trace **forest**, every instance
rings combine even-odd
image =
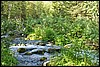
[[[98,66],[99,64],[99,1],[1,1],[1,66],[15,66],[20,63],[19,62],[18,59],[16,59],[14,55],[14,51],[12,51],[8,48],[11,46],[15,46],[19,44],[16,44],[10,43],[16,38],[24,39],[26,41],[30,41],[39,40],[49,42],[57,46],[61,46],[62,47],[59,52],[54,53],[57,54],[61,54],[59,55],[61,56],[57,55],[54,57],[50,57],[49,63],[45,65],[48,66]],[[20,44],[19,48],[21,46]]]

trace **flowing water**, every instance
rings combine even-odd
[[[19,38],[15,38],[15,40],[13,40],[12,44],[14,44],[14,46],[9,47],[11,51],[12,50],[14,53],[14,55],[19,62],[20,63],[16,66],[42,66],[43,63],[50,60],[50,57],[53,56],[53,57],[59,55],[60,56],[59,50],[61,49],[61,46],[59,46],[48,44],[45,42],[45,45],[42,44],[42,45],[37,44],[40,42],[44,42],[40,40],[22,40]],[[74,53],[74,51],[72,52],[76,55],[74,56],[80,56],[84,57],[84,54],[88,55],[90,57],[94,59],[90,61],[92,62],[95,63],[97,63],[98,66],[99,64],[99,54],[92,53],[96,51],[92,51],[82,50],[83,51],[76,53],[78,52]],[[25,48],[26,50],[26,51],[19,53],[21,52],[17,52],[19,51],[17,50],[21,48]],[[41,58],[46,58],[43,60],[41,60]],[[59,52],[57,53],[54,52]],[[27,54],[28,53],[30,54]]]
[[[39,40],[21,40],[18,38],[15,39],[15,41],[14,39],[12,43],[16,45],[14,46],[9,47],[11,51],[12,50],[14,52],[14,56],[16,57],[19,62],[20,63],[16,66],[42,66],[43,63],[47,61],[49,61],[51,56],[55,56],[57,54],[54,54],[54,51],[58,52],[61,48],[60,46],[52,45],[48,44],[41,46],[42,45],[38,45],[36,44],[43,41]],[[25,52],[19,53],[18,50],[20,48],[24,48],[27,50]],[[27,52],[32,53],[28,55],[27,53],[26,55]],[[41,58],[45,58],[45,60],[41,60]],[[40,51],[42,52],[39,52]]]

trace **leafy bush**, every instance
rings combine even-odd
[[[34,40],[39,40],[54,41],[56,45],[64,46],[65,45],[70,44],[74,44],[74,46],[67,50],[62,50],[62,54],[61,57],[58,57],[52,60],[56,62],[51,62],[52,65],[63,66],[69,65],[67,66],[73,65],[75,66],[80,65],[78,66],[84,65],[88,65],[88,66],[92,65],[96,65],[97,63],[92,64],[91,59],[91,58],[86,55],[82,59],[81,56],[79,56],[77,57],[73,55],[78,52],[76,51],[80,51],[80,49],[84,49],[85,50],[90,49],[90,46],[86,46],[84,45],[88,42],[91,42],[97,44],[99,43],[99,26],[98,22],[99,12],[98,8],[99,6],[99,1],[61,1],[54,1],[51,3],[47,3],[45,4],[42,2],[22,2],[23,1],[17,2],[17,1],[12,3],[12,2],[7,1],[7,2],[2,1],[2,10],[1,31],[1,35],[9,33],[7,34],[9,34],[13,36],[16,36],[12,34],[16,34],[14,30],[18,31],[18,33],[21,32],[27,35],[27,38],[25,39]],[[8,48],[7,44],[2,43],[4,44],[2,46],[2,56],[4,56],[4,52],[5,54],[9,55],[8,51],[7,50]],[[5,59],[6,57],[2,57],[2,65],[7,65],[7,61],[13,61],[12,59],[12,58],[9,60]],[[8,65],[13,65],[13,62],[12,63],[8,63]],[[3,46],[6,46],[7,48],[4,48]],[[4,40],[6,41],[10,40],[8,39],[9,40]],[[6,51],[8,52],[6,53],[5,51]],[[47,4],[47,6],[45,5]],[[60,59],[60,63],[59,61]],[[9,6],[10,5],[12,6]],[[85,61],[82,61],[83,60]]]
[[[95,54],[97,55],[96,53],[98,52],[88,52],[88,49],[87,50],[81,50],[81,49],[75,50],[75,47],[71,47],[71,48],[65,49],[64,48],[61,50],[61,53],[60,56],[56,56],[56,57],[51,57],[50,63],[49,63],[51,66],[97,66],[99,64],[99,60],[97,60],[95,57],[95,56],[93,56]],[[95,60],[96,59],[96,61],[92,62],[92,60]],[[79,48],[78,46],[77,48]],[[84,54],[83,54],[84,53]],[[99,55],[99,54],[98,54]],[[92,56],[91,55],[92,55]],[[92,57],[93,56],[93,57]]]
[[[17,64],[18,64],[17,58],[16,60],[15,58],[12,51],[10,51],[9,46],[12,45],[8,43],[11,41],[8,37],[8,39],[5,39],[1,40],[1,66],[15,66]],[[6,48],[6,49],[5,50],[5,48]]]
[[[14,57],[12,52],[8,49],[2,48],[1,51],[2,51],[1,56],[1,66],[16,66],[14,65],[18,64],[17,58],[16,60],[15,57]]]
[[[44,40],[49,40],[54,41],[54,40],[56,33],[52,30],[54,29],[49,28],[45,28],[43,33],[45,34],[42,35]]]

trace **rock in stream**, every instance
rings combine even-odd
[[[16,45],[14,46],[9,47],[11,51],[12,50],[15,54],[14,55],[19,62],[20,63],[16,66],[42,66],[44,62],[48,63],[50,59],[51,56],[53,56],[53,57],[57,55],[55,52],[59,52],[62,47],[61,46],[51,45],[49,42],[49,44],[43,41],[39,40],[22,40],[18,38],[16,38],[12,43]],[[99,56],[98,58],[99,55],[96,56],[93,52],[92,54],[91,51],[83,50],[82,51],[77,53],[73,51],[73,52],[75,56],[79,56],[84,57],[85,54],[91,57],[92,58],[94,59],[92,60],[91,61],[91,62],[96,63],[97,63],[98,66],[99,64]],[[59,56],[62,54],[58,53]]]
[[[41,40],[20,40],[19,38],[15,38],[17,39],[13,40],[13,44],[16,44],[16,46],[13,46],[9,47],[11,51],[12,50],[15,54],[14,55],[19,62],[20,63],[16,66],[42,66],[43,62],[49,61],[51,56],[53,56],[55,55],[50,53],[54,53],[56,50],[56,52],[60,50],[62,48],[60,46],[52,45],[48,44],[50,45],[46,44],[46,42],[42,42]],[[17,44],[26,44],[24,46],[20,45]]]

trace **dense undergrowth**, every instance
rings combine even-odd
[[[77,58],[74,54],[82,50],[90,50],[97,49],[98,51],[98,48],[93,46],[89,46],[89,44],[92,44],[98,46],[99,42],[99,25],[97,21],[99,19],[94,20],[93,15],[95,14],[96,10],[96,6],[92,9],[89,16],[88,15],[86,16],[83,15],[84,13],[85,12],[81,13],[82,16],[79,16],[75,17],[73,13],[66,12],[67,10],[67,9],[62,6],[63,5],[66,7],[66,5],[67,7],[69,2],[65,2],[62,5],[62,1],[61,3],[55,2],[53,6],[55,8],[54,11],[55,12],[48,13],[48,10],[47,13],[38,14],[39,17],[37,19],[36,17],[34,18],[30,16],[29,16],[23,21],[18,20],[20,19],[6,19],[5,21],[5,18],[1,17],[1,35],[9,34],[10,38],[5,38],[1,40],[1,65],[4,66],[13,66],[17,64],[17,63],[16,59],[13,58],[13,54],[11,53],[10,53],[9,49],[8,49],[11,44],[7,43],[7,41],[10,42],[9,39],[13,40],[13,38],[20,37],[25,37],[25,40],[40,40],[51,41],[55,44],[60,46],[64,46],[68,44],[73,44],[73,47],[69,48],[62,49],[61,52],[61,56],[55,57],[54,59],[50,58],[52,59],[50,64],[52,65],[50,66],[92,66],[98,65],[98,62],[96,62],[92,63],[91,61],[93,58],[88,57],[85,53],[84,57],[79,56]],[[71,9],[78,8],[80,7],[78,6],[75,7],[75,6],[74,2],[70,2],[72,4],[68,6],[74,5],[73,6]],[[88,6],[89,3],[89,5],[93,2],[84,2],[83,4],[79,3],[78,5],[82,5],[84,4]],[[85,14],[88,14],[91,7],[89,7]],[[65,10],[64,13],[60,13],[60,10]],[[38,10],[40,9],[36,9],[37,13],[39,13]],[[88,17],[92,17],[93,18],[92,20]],[[68,3],[67,4],[67,5],[64,4]],[[83,7],[86,8],[86,6]],[[59,10],[57,9],[58,7],[59,9]],[[69,10],[69,11],[73,11],[71,10]],[[46,11],[45,9],[44,11]],[[94,14],[93,12],[94,10]],[[80,13],[78,14],[80,15]],[[37,16],[36,14],[35,16]],[[81,7],[83,6],[80,6]]]
[[[59,57],[57,59],[55,59],[55,63],[54,62],[52,63],[54,65],[56,66],[56,65],[60,65],[60,66],[63,65],[63,66],[69,65],[70,66],[72,64],[72,65],[80,65],[80,66],[83,65],[83,66],[86,65],[86,66],[88,65],[91,66],[91,65],[96,65],[96,63],[93,64],[90,62],[90,58],[87,58],[87,56],[84,57],[83,59],[80,60],[79,57],[76,59],[77,60],[77,64],[76,61],[73,60],[73,59],[71,59],[65,62],[64,59],[66,59],[66,58],[68,59],[74,57],[75,60],[75,56],[73,55],[74,53],[72,51],[75,51],[75,49],[78,49],[78,50],[84,49],[84,46],[89,43],[92,43],[93,44],[93,43],[95,44],[98,45],[98,40],[99,38],[98,37],[100,36],[98,34],[100,33],[98,32],[99,29],[98,29],[98,25],[95,24],[97,22],[94,22],[94,21],[87,20],[82,18],[82,19],[79,19],[72,22],[66,20],[66,19],[62,21],[62,20],[60,20],[61,22],[58,23],[56,24],[51,24],[50,23],[46,25],[45,25],[45,23],[42,24],[35,24],[34,27],[31,26],[31,23],[33,23],[33,22],[31,22],[31,20],[30,21],[28,20],[28,22],[31,22],[30,25],[28,24],[28,26],[26,28],[28,28],[28,29],[25,29],[25,31],[23,31],[23,34],[25,34],[25,33],[31,33],[25,38],[26,40],[45,40],[48,41],[49,40],[49,41],[53,41],[53,43],[60,46],[63,46],[68,44],[74,44],[75,46],[74,48],[70,49],[70,51],[69,50],[66,50],[66,51],[65,50],[62,52],[62,56],[61,57]],[[10,32],[12,30],[8,31],[8,32],[11,36],[14,36],[17,37],[18,34],[16,35],[15,31],[14,33]],[[5,48],[2,47],[3,49],[2,50],[3,52],[6,52],[7,51],[7,54],[9,53],[8,49],[7,50],[4,50]],[[87,46],[87,48],[85,50],[89,50],[92,49],[91,46],[90,47]],[[6,63],[6,61],[10,61],[11,59],[10,60],[7,60],[7,58],[3,59],[3,61],[5,61],[4,63]],[[83,61],[81,62],[81,60],[83,60],[84,59],[87,58],[87,60],[86,61]],[[6,30],[10,28],[5,28]],[[10,57],[7,55],[7,57]],[[11,62],[11,64],[14,64]],[[9,64],[6,64],[6,65],[9,65]],[[29,25],[30,27],[28,28]],[[69,54],[70,56],[67,55]],[[15,30],[17,29],[15,28]],[[31,30],[31,32],[29,32]],[[69,53],[71,53],[70,55]],[[61,62],[59,60],[61,60]],[[89,60],[88,62],[87,60]],[[87,64],[85,64],[86,62]],[[65,22],[68,22],[68,23]],[[61,24],[61,27],[60,27]],[[14,27],[13,30],[14,30]],[[66,21],[64,22],[64,21]],[[70,23],[68,24],[68,23]],[[67,63],[68,62],[68,64]],[[4,64],[2,63],[2,64]],[[41,20],[40,20],[41,21]],[[63,23],[62,23],[63,22]],[[51,26],[50,26],[51,25]],[[17,26],[16,26],[17,27]],[[56,28],[55,28],[56,27]],[[18,29],[18,28],[17,28]],[[20,33],[20,32],[19,32]],[[11,34],[12,34],[12,35]],[[3,45],[3,44],[2,44]],[[67,49],[67,48],[66,48]],[[77,51],[76,51],[77,52]],[[3,53],[4,54],[4,53]],[[72,53],[73,53],[73,54]],[[63,58],[63,59],[62,59]],[[61,59],[62,59],[62,60]],[[14,62],[14,61],[13,61]],[[58,62],[59,61],[59,62]],[[58,63],[57,63],[58,62]],[[64,62],[64,63],[63,63]],[[54,64],[53,63],[54,63]],[[56,63],[56,64],[55,64]],[[65,63],[65,64],[64,63]]]
[[[15,66],[17,64],[18,64],[17,58],[16,60],[14,57],[14,55],[12,51],[10,51],[9,46],[12,44],[8,43],[12,41],[11,40],[10,38],[5,38],[1,39],[1,66]]]

